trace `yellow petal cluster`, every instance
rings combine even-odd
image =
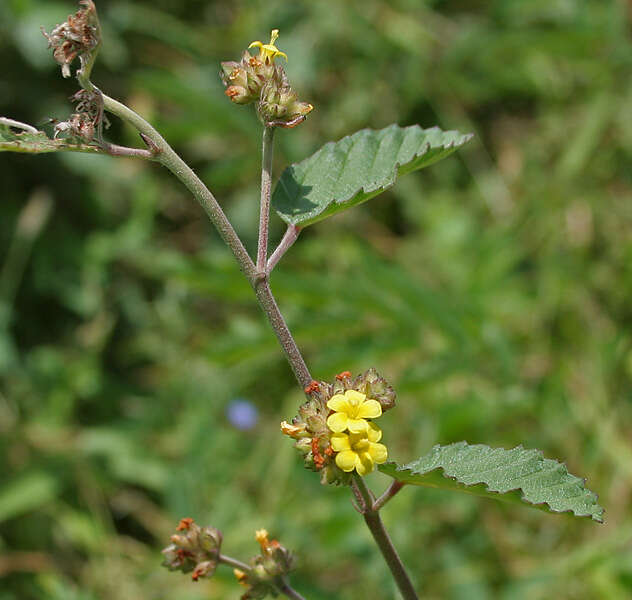
[[[272,30],[269,44],[264,44],[260,41],[253,41],[247,48],[257,47],[260,49],[259,60],[266,64],[273,64],[276,57],[281,56],[287,60],[287,55],[281,51],[274,45],[279,36],[279,30],[277,29]]]
[[[382,415],[382,408],[378,401],[366,398],[366,395],[355,390],[347,390],[342,394],[336,394],[327,403],[327,407],[334,411],[327,419],[327,425],[333,433],[331,437],[331,448],[337,453],[335,459],[336,465],[345,472],[350,472],[355,469],[359,475],[363,476],[373,471],[375,464],[380,464],[386,461],[388,453],[385,445],[378,443],[382,436],[381,430],[374,424],[366,419],[373,419]]]
[[[381,430],[372,423],[368,423],[367,432],[355,433],[334,433],[331,437],[331,443],[333,450],[337,452],[335,462],[340,469],[348,473],[355,469],[359,475],[363,476],[373,471],[375,464],[380,464],[385,462],[388,456],[387,447],[383,444],[378,443],[382,436]]]

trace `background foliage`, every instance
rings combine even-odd
[[[289,55],[288,73],[301,96],[317,107],[303,126],[277,135],[276,170],[359,128],[417,124],[475,132],[477,138],[449,160],[406,178],[381,198],[308,229],[274,274],[271,283],[317,378],[375,365],[399,390],[399,406],[382,423],[392,456],[405,463],[438,444],[459,441],[539,448],[584,476],[607,510],[605,526],[438,490],[406,489],[383,513],[387,524],[425,599],[624,599],[632,594],[632,332],[632,175],[632,53],[629,4],[623,0],[499,0],[488,2],[398,0],[236,1],[98,1],[106,41],[93,80],[109,94],[125,100],[155,123],[212,188],[252,250],[256,235],[260,133],[253,111],[230,105],[217,76],[219,60],[237,59],[244,46],[280,27],[279,47]],[[235,598],[239,593],[228,569],[198,585],[158,567],[160,550],[180,516],[224,529],[226,553],[243,557],[255,554],[254,529],[264,526],[302,557],[294,584],[309,599],[389,597],[395,593],[389,574],[344,489],[323,489],[277,430],[280,419],[293,415],[302,397],[237,267],[183,187],[153,164],[88,155],[30,156],[4,154],[0,159],[0,482],[0,600],[182,599]],[[50,28],[76,9],[68,1],[6,0],[0,3],[0,114],[35,123],[67,116],[74,83],[60,78],[38,28]],[[260,420],[251,431],[239,431],[225,413],[237,397],[257,405]],[[135,134],[113,121],[109,138],[137,146]],[[379,490],[387,479],[376,473],[368,483]]]

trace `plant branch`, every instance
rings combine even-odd
[[[214,196],[194,172],[172,148],[153,126],[130,108],[102,93],[89,81],[78,77],[83,87],[92,91],[101,93],[105,110],[115,115],[134,126],[138,131],[151,141],[156,149],[153,154],[155,160],[166,167],[186,186],[203,208],[224,241],[232,251],[246,277],[254,286],[255,278],[255,266],[238,236]]]
[[[270,287],[267,275],[262,273],[255,285],[255,291],[257,298],[273,329],[298,382],[302,388],[308,386],[312,378],[302,355],[279,309]]]
[[[276,579],[275,582],[279,590],[286,596],[294,600],[305,600],[305,598],[295,590],[291,586],[288,581],[286,577],[281,576]]]
[[[260,273],[266,271],[267,261],[269,226],[270,199],[271,197],[271,176],[273,152],[274,127],[270,127],[264,126],[262,149],[261,195],[260,204],[260,215],[258,245],[257,260],[257,269]]]
[[[279,576],[275,579],[275,583],[280,592],[292,600],[305,600],[305,598],[292,588],[286,576]],[[252,567],[249,565],[226,555],[220,554],[218,558],[218,562],[237,569],[247,573],[251,571]]]
[[[14,128],[21,129],[29,133],[36,134],[40,132],[34,127],[28,124],[24,123],[5,117],[0,117],[0,124],[6,125]]]
[[[406,483],[394,480],[384,493],[374,502],[372,506],[372,510],[378,511],[392,498],[404,487],[405,484]]]
[[[137,129],[152,153],[155,160],[166,167],[186,186],[203,208],[222,238],[232,251],[242,270],[254,289],[258,300],[270,323],[285,353],[287,359],[299,383],[303,388],[310,383],[311,377],[304,360],[272,294],[265,272],[259,273],[237,234],[211,192],[193,171],[171,147],[153,126],[130,108],[99,91],[90,81],[77,77],[84,88],[102,94],[104,109],[127,122]]]
[[[285,233],[278,245],[269,259],[267,263],[267,273],[269,274],[287,251],[295,242],[300,234],[301,228],[300,226],[293,225],[289,225]]]
[[[359,494],[363,500],[364,505],[362,513],[365,521],[389,568],[393,576],[402,596],[406,600],[419,600],[411,581],[399,556],[385,528],[378,511],[373,509],[374,504],[372,495],[361,476],[354,473],[353,484]]]
[[[248,572],[252,569],[249,565],[226,555],[220,554],[218,558],[218,562],[225,565],[235,568],[239,569],[245,572]]]

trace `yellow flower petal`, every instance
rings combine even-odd
[[[366,398],[365,394],[362,393],[355,390],[348,390],[345,392],[345,396],[350,404],[353,406],[360,406],[364,402]]]
[[[384,463],[388,457],[388,453],[387,448],[385,445],[378,443],[371,443],[368,452],[375,463],[380,464]]]
[[[258,40],[251,43],[248,48],[256,47],[260,49],[259,59],[268,64],[273,63],[276,56],[283,56],[287,60],[287,55],[276,48],[275,42],[279,34],[279,29],[274,29],[271,33],[270,43],[264,44]]]
[[[376,418],[382,415],[381,405],[375,400],[370,399],[363,402],[359,407],[357,415],[360,418]]]
[[[350,409],[349,403],[344,395],[340,394],[335,394],[327,403],[327,407],[337,412],[343,412],[348,413]]]
[[[351,448],[348,435],[343,433],[336,433],[331,436],[331,444],[332,448],[335,452],[339,452],[352,449]]]
[[[367,434],[368,440],[371,442],[378,442],[382,437],[382,433],[381,429],[371,422],[368,423]]]
[[[357,455],[356,464],[355,468],[359,475],[363,476],[372,472],[374,467],[373,459],[368,452],[363,452]]]
[[[337,454],[335,460],[337,466],[342,470],[346,472],[352,471],[356,466],[357,454],[350,450],[345,450]]]
[[[347,418],[346,425],[351,433],[359,434],[367,432],[368,426],[368,422],[363,419],[359,419]],[[337,414],[343,414],[341,413],[334,413]]]
[[[347,427],[348,418],[346,413],[340,412],[336,412],[328,417],[327,421],[327,425],[331,431],[336,433],[340,433],[344,431]]]

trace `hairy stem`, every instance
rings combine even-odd
[[[405,483],[398,481],[394,480],[384,493],[372,504],[372,509],[377,512],[392,498],[404,487]]]
[[[252,284],[255,278],[255,266],[238,236],[215,198],[211,192],[193,171],[154,128],[139,115],[128,107],[102,93],[105,110],[125,120],[152,141],[156,149],[157,153],[155,160],[166,167],[186,186],[203,208],[224,241],[232,251],[242,270]]]
[[[262,149],[261,195],[260,204],[260,215],[258,245],[257,260],[257,269],[260,273],[266,271],[267,261],[269,226],[270,199],[271,197],[271,177],[273,153],[273,149],[274,127],[264,126]]]
[[[193,171],[171,147],[153,126],[130,108],[102,93],[89,81],[79,79],[85,89],[101,93],[105,110],[119,117],[137,129],[150,148],[155,160],[165,166],[186,186],[203,208],[222,238],[232,251],[242,270],[254,289],[258,300],[284,351],[287,359],[300,385],[304,387],[310,383],[311,377],[304,360],[286,323],[280,312],[265,273],[265,265],[263,272],[257,272],[257,268],[248,254],[239,237],[211,192]]]
[[[374,501],[371,493],[361,476],[354,474],[353,484],[357,494],[362,498],[363,502],[362,513],[365,521],[393,576],[402,596],[406,600],[419,600],[411,581],[399,556],[385,528],[378,511],[373,509]]]
[[[293,225],[289,225],[284,235],[276,248],[270,257],[267,263],[267,270],[268,274],[272,271],[281,258],[294,243],[297,239],[301,230],[300,226]]]
[[[218,558],[218,562],[225,565],[242,570],[242,571],[247,572],[251,570],[251,567],[247,564],[226,555],[220,554]]]
[[[312,378],[302,355],[279,309],[270,287],[267,275],[263,273],[255,285],[255,291],[257,298],[271,325],[299,384],[304,388],[311,382]]]
[[[292,588],[287,579],[287,577],[278,577],[275,582],[279,590],[286,596],[294,600],[305,600],[305,598],[295,590]]]

